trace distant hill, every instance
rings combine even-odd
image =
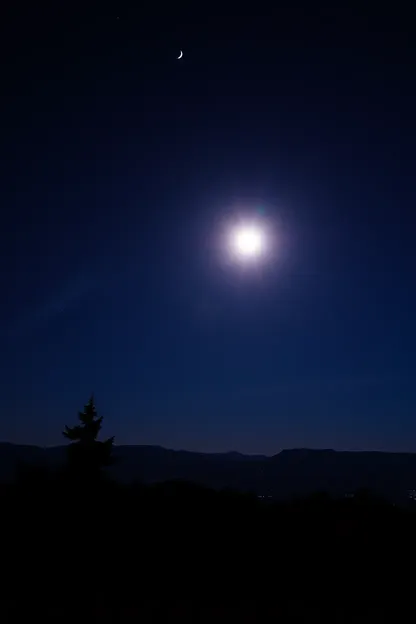
[[[191,481],[215,488],[232,488],[278,499],[311,494],[318,491],[324,491],[335,496],[347,495],[361,488],[367,488],[390,500],[401,501],[406,499],[410,490],[416,490],[416,454],[372,452],[340,452],[332,450],[317,450],[303,449],[285,450],[271,457],[259,455],[249,456],[238,453],[210,454],[171,450],[156,446],[115,446],[115,454],[118,460],[110,471],[113,477],[124,482],[142,481],[146,484],[177,479]],[[1,443],[0,448],[0,481],[9,481],[14,478],[16,467],[20,462],[56,466],[65,461],[65,446],[47,448]]]

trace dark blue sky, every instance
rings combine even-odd
[[[186,449],[275,453],[282,448],[298,446],[416,451],[416,373],[415,142],[415,37],[409,16],[368,12],[363,4],[359,13],[335,9],[282,10],[260,16],[199,14],[197,9],[159,16],[117,9],[114,15],[49,13],[6,17],[2,26],[2,57],[7,63],[2,76],[0,205],[2,213],[0,237],[0,438],[8,441],[59,444],[64,423],[71,424],[93,389],[107,432],[120,443],[148,443]],[[244,272],[241,266],[225,263],[219,242],[221,230],[234,213],[256,214],[259,207],[281,242],[273,260]]]

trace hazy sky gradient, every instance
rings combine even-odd
[[[0,309],[0,439],[49,444],[62,442],[60,434],[94,390],[108,432],[120,443],[152,443],[177,448],[273,453],[282,448],[299,446],[416,451],[415,396],[416,301],[414,148],[415,140],[414,38],[407,15],[310,9],[278,11],[266,18],[180,13],[163,16],[118,12],[119,18],[95,14],[34,16],[30,29],[10,17],[5,20],[3,41],[8,59],[4,75],[6,97],[2,100],[0,205],[5,209],[0,232],[0,284],[3,294]],[[259,210],[280,238],[274,260],[249,272],[226,261],[220,243],[222,230],[236,214],[259,215]]]

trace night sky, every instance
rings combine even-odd
[[[416,451],[416,354],[415,159],[416,121],[415,34],[409,15],[349,9],[286,9],[255,16],[180,10],[156,14],[126,11],[116,3],[112,13],[40,13],[3,16],[0,136],[0,440],[48,445],[62,443],[62,425],[71,424],[93,390],[106,435],[116,435],[116,443],[150,444],[204,451],[235,451],[272,454],[291,447]],[[260,219],[274,236],[271,254],[249,265],[230,260],[221,234],[240,216]]]

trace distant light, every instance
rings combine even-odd
[[[231,245],[234,252],[238,257],[250,259],[256,258],[263,253],[265,245],[265,240],[264,233],[260,227],[256,225],[243,225],[232,231],[231,238]]]

